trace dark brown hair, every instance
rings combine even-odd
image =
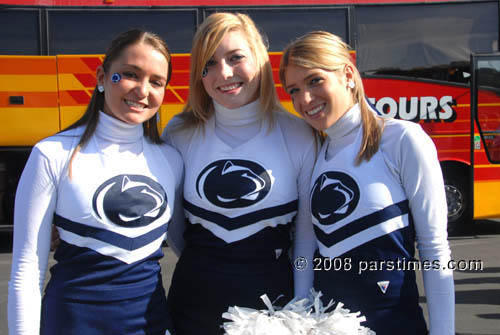
[[[168,63],[168,71],[166,85],[169,83],[172,72],[171,54],[165,41],[160,37],[154,33],[138,29],[133,29],[120,34],[114,38],[106,52],[102,67],[106,74],[114,61],[121,56],[121,53],[128,47],[140,43],[144,43],[149,45],[164,55]],[[104,110],[104,94],[98,91],[96,86],[92,95],[91,100],[87,107],[86,111],[80,119],[64,130],[73,129],[82,126],[86,127],[71,157],[69,165],[69,175],[71,178],[71,162],[78,151],[86,145],[96,130],[99,119],[99,111]],[[158,144],[162,143],[157,126],[156,116],[154,116],[143,123],[144,132],[144,136],[154,143]]]

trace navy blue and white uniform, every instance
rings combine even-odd
[[[447,209],[442,176],[434,145],[418,124],[397,120],[386,120],[381,142],[379,149],[369,161],[356,165],[355,161],[362,139],[362,127],[359,109],[357,104],[326,132],[328,136],[318,155],[312,178],[310,198],[314,228],[318,246],[315,261],[315,288],[323,292],[325,301],[342,301],[350,311],[360,311],[367,319],[365,325],[379,334],[427,334],[427,329],[421,308],[418,303],[415,267],[427,265],[422,269],[429,312],[431,334],[454,334],[454,293],[452,271],[443,269],[451,257],[446,232]],[[420,255],[420,262],[415,259],[415,241]]]
[[[272,126],[261,119],[258,100],[236,110],[229,110],[215,103],[215,114],[202,127],[170,132],[171,140],[181,153],[185,162],[184,207],[187,223],[183,234],[184,246],[175,270],[169,294],[169,302],[177,334],[222,334],[222,313],[234,305],[256,308],[265,308],[259,297],[266,293],[272,301],[282,295],[280,302],[287,303],[294,295],[293,272],[289,254],[293,242],[300,253],[312,255],[313,249],[306,251],[303,246],[314,242],[307,197],[312,164],[309,160],[315,158],[315,144],[312,130],[299,119],[283,113],[275,113],[276,122]],[[312,283],[312,277],[304,272],[300,281],[304,295]],[[301,233],[302,240],[292,242],[292,222]],[[293,144],[288,142],[291,136],[296,136],[297,140]],[[240,127],[241,131],[235,131],[234,127]],[[168,133],[172,126],[167,126]]]
[[[129,125],[101,112],[97,129],[85,147],[77,153],[72,163],[72,177],[68,173],[68,163],[84,128],[69,130],[48,138],[35,145],[20,181],[16,199],[14,244],[12,273],[9,285],[9,334],[164,334],[170,325],[167,316],[166,300],[158,261],[163,255],[161,247],[174,211],[176,192],[181,183],[183,168],[180,154],[170,146],[153,144],[144,138],[142,125]],[[52,222],[56,225],[61,241],[53,257],[57,262],[51,269],[51,278],[41,299],[48,258]]]

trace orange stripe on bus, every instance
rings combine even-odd
[[[447,138],[462,137],[466,137],[470,138],[470,134],[448,134],[444,135],[430,135],[431,138]]]
[[[95,76],[95,71],[93,68],[97,62],[100,62],[99,58],[94,56],[95,62],[93,65],[88,59],[92,57],[86,57],[85,61],[80,57],[74,57],[58,56],[58,69],[59,73],[72,73],[70,74],[79,73],[91,73]]]
[[[101,58],[95,57],[81,57],[82,60],[94,74],[96,72],[98,67],[102,64],[102,62]]]
[[[58,107],[58,93],[56,92],[0,92],[0,108],[30,108],[37,107],[41,108],[50,107]],[[9,96],[20,96],[24,97],[24,104],[16,105],[18,104],[9,104]]]
[[[38,74],[56,74],[56,58],[53,56],[46,56],[48,57],[40,56],[33,57],[11,56],[0,56],[0,73],[5,74],[27,74],[31,75]]]

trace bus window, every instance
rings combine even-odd
[[[346,8],[288,8],[285,7],[277,9],[245,9],[241,8],[235,9],[222,9],[217,11],[239,12],[247,14],[253,19],[258,27],[269,40],[269,51],[282,51],[287,44],[294,39],[312,30],[323,30],[331,32],[342,37],[344,41],[348,41],[348,26],[347,22],[348,12]],[[216,10],[207,10],[206,15],[212,14]]]
[[[466,83],[470,81],[469,58],[471,53],[490,53],[498,50],[498,2],[480,2],[463,4],[432,4],[380,6],[361,6],[356,9],[357,39],[357,61],[359,69],[365,74],[394,75]]]
[[[476,71],[476,87],[477,101],[476,118],[479,125],[480,132],[484,145],[484,149],[490,162],[495,163],[500,163],[500,107],[498,102],[500,99],[500,55],[490,57],[477,60]]]
[[[118,33],[134,28],[142,28],[156,33],[164,38],[173,53],[184,53],[189,52],[196,25],[196,10],[144,10],[137,9],[133,10],[88,10],[84,11],[78,10],[48,10],[49,36],[49,54],[53,55],[60,54],[100,54],[105,52],[108,42],[114,38]]]
[[[3,43],[0,43],[0,54],[5,55],[39,55],[40,53],[39,44],[40,46],[38,26],[39,28],[39,14],[38,10],[18,10],[0,9],[0,22],[2,22],[2,29],[0,29],[0,39]]]

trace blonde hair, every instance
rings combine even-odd
[[[327,71],[335,71],[344,70],[346,65],[350,66],[353,71],[353,78],[355,86],[352,91],[354,101],[358,104],[360,109],[363,127],[363,137],[360,149],[356,158],[356,164],[360,164],[364,160],[369,161],[378,150],[383,130],[383,119],[376,117],[367,104],[363,84],[360,75],[352,60],[349,46],[339,37],[328,32],[320,31],[313,31],[305,35],[290,43],[285,49],[281,60],[279,73],[281,81],[284,87],[286,86],[285,73],[287,66],[291,64],[310,69],[318,68]]]
[[[182,115],[187,126],[202,125],[207,121],[214,112],[212,100],[205,90],[202,80],[202,73],[207,63],[213,56],[217,48],[226,34],[233,31],[241,31],[245,37],[256,63],[260,76],[259,93],[262,117],[268,119],[272,125],[274,110],[284,110],[279,101],[275,88],[272,73],[272,69],[264,40],[251,18],[245,14],[237,13],[214,13],[209,16],[199,27],[194,37],[191,53],[191,60],[189,90],[188,100],[183,109]]]

